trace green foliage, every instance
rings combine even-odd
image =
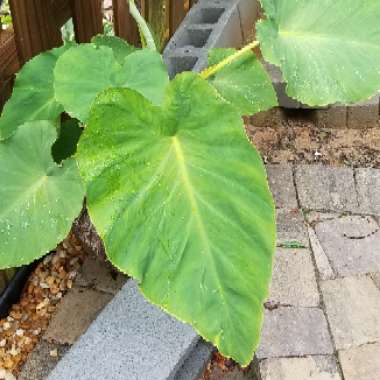
[[[27,264],[44,255],[56,247],[57,243],[64,239],[70,230],[72,222],[81,210],[84,197],[84,190],[80,179],[76,161],[70,158],[58,166],[51,157],[51,147],[56,138],[55,128],[48,121],[34,121],[22,125],[12,137],[0,143],[0,176],[1,180],[0,199],[0,269]]]
[[[353,103],[371,97],[380,89],[380,30],[379,26],[380,14],[380,2],[376,0],[353,1],[349,0],[325,0],[321,1],[299,0],[261,0],[267,19],[259,22],[257,27],[261,50],[266,60],[280,67],[287,84],[287,93],[292,97],[311,106],[322,106],[335,103]]]
[[[113,50],[114,56],[117,61],[122,66],[126,57],[137,50],[134,46],[130,45],[123,40],[117,37],[112,37],[104,35],[98,35],[93,37],[91,42],[98,48],[102,46],[108,47]]]
[[[182,320],[191,323],[202,336],[216,344],[220,351],[246,365],[251,361],[253,352],[258,343],[262,319],[263,302],[267,298],[275,239],[274,208],[263,165],[259,155],[247,140],[239,114],[222,99],[208,83],[192,73],[184,73],[173,80],[167,90],[163,107],[158,108],[135,92],[127,89],[111,89],[100,95],[94,104],[85,132],[79,143],[77,158],[87,189],[87,205],[91,219],[103,240],[108,257],[115,266],[136,278],[145,297]]]
[[[260,62],[250,50],[260,44],[254,41],[238,52],[232,49],[220,49],[209,52],[211,68],[201,74],[183,73],[170,82],[161,56],[155,50],[148,26],[139,17],[139,25],[151,49],[137,49],[114,37],[98,36],[89,44],[65,46],[40,55],[26,64],[17,77],[13,95],[5,107],[0,122],[0,188],[0,268],[28,263],[52,249],[67,234],[74,218],[79,214],[85,192],[90,216],[104,242],[107,255],[114,265],[136,278],[144,295],[153,302],[182,320],[191,323],[200,334],[218,346],[219,350],[244,365],[248,364],[258,343],[263,315],[263,303],[268,293],[275,239],[274,209],[263,164],[255,148],[250,145],[244,131],[240,116],[265,110],[277,104],[273,88]],[[380,2],[372,0],[356,3],[349,0],[261,0],[268,18],[258,24],[258,36],[265,59],[279,66],[287,82],[289,95],[311,106],[363,100],[375,94],[380,87],[380,45],[378,21],[380,14]],[[59,125],[62,111],[77,119]],[[298,242],[285,242],[289,246],[297,246]]]
[[[69,114],[83,122],[87,120],[90,106],[99,92],[111,87],[128,87],[138,91],[156,104],[161,103],[165,88],[169,80],[167,72],[160,55],[154,51],[148,50],[133,51],[127,46],[122,50],[116,41],[111,44],[103,38],[101,42],[95,39],[95,44],[83,44],[72,48],[65,52],[57,63],[54,73],[55,79],[55,96]],[[121,64],[119,63],[123,54],[126,54]],[[149,70],[144,70],[143,67],[149,67]]]
[[[276,95],[269,76],[261,64],[252,52],[248,52],[240,59],[228,65],[220,71],[219,71],[209,80],[212,84],[224,98],[232,104],[241,115],[251,115],[271,108],[278,105]],[[237,52],[235,49],[212,49],[209,54],[209,65],[212,66],[222,61],[227,57]]]
[[[53,85],[53,71],[58,58],[72,45],[66,45],[41,54],[26,63],[20,72],[17,76],[11,99],[5,105],[0,121],[0,141],[10,136],[14,133],[18,126],[28,121],[39,120],[58,120],[59,115],[63,112],[63,107],[56,100]]]

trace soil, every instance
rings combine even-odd
[[[287,162],[305,164],[320,163],[337,166],[363,167],[380,168],[380,127],[376,127],[365,129],[325,129],[317,128],[313,122],[305,117],[299,116],[289,118],[283,127],[264,127],[258,128],[251,124],[246,125],[248,135],[252,142],[258,149],[262,155],[265,163],[283,163]]]
[[[15,375],[19,373],[20,368],[43,334],[47,327],[57,305],[68,289],[70,289],[83,261],[85,254],[81,246],[71,233],[58,247],[55,251],[45,257],[38,265],[25,286],[19,302],[12,306],[8,317],[0,320],[0,367]]]

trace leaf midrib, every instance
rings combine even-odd
[[[221,283],[219,275],[216,268],[214,258],[211,252],[210,242],[209,241],[201,214],[200,212],[198,203],[194,194],[195,193],[192,185],[186,164],[185,156],[180,142],[177,136],[172,137],[173,146],[179,169],[179,172],[182,178],[182,182],[193,211],[193,214],[195,218],[197,227],[206,252],[212,265],[210,265],[217,281],[218,290],[224,306],[226,303],[225,296],[224,296],[222,283]]]

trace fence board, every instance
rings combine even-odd
[[[91,38],[96,35],[103,33],[103,25],[102,2],[101,0],[71,0],[71,6],[75,33],[75,37],[77,42],[90,42]]]
[[[177,28],[184,18],[186,13],[185,12],[184,0],[171,0],[169,3],[169,28],[170,36],[172,36]]]
[[[60,27],[56,19],[56,14],[54,11],[53,2],[44,0],[10,0],[10,7],[12,14],[16,45],[17,45],[19,61],[22,64],[40,52],[62,45],[62,41]]]
[[[114,27],[115,33],[118,36],[125,39],[130,43],[137,46],[139,43],[139,32],[136,24],[132,17],[130,16],[128,6],[126,0],[113,0]]]

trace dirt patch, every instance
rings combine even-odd
[[[289,117],[286,123],[281,127],[256,127],[249,123],[246,128],[248,135],[251,140],[261,153],[265,162],[270,163],[282,163],[286,162],[310,164],[319,162],[324,164],[338,166],[363,167],[380,168],[380,128],[376,127],[367,129],[327,129],[317,128],[314,123],[306,118],[298,117]]]

